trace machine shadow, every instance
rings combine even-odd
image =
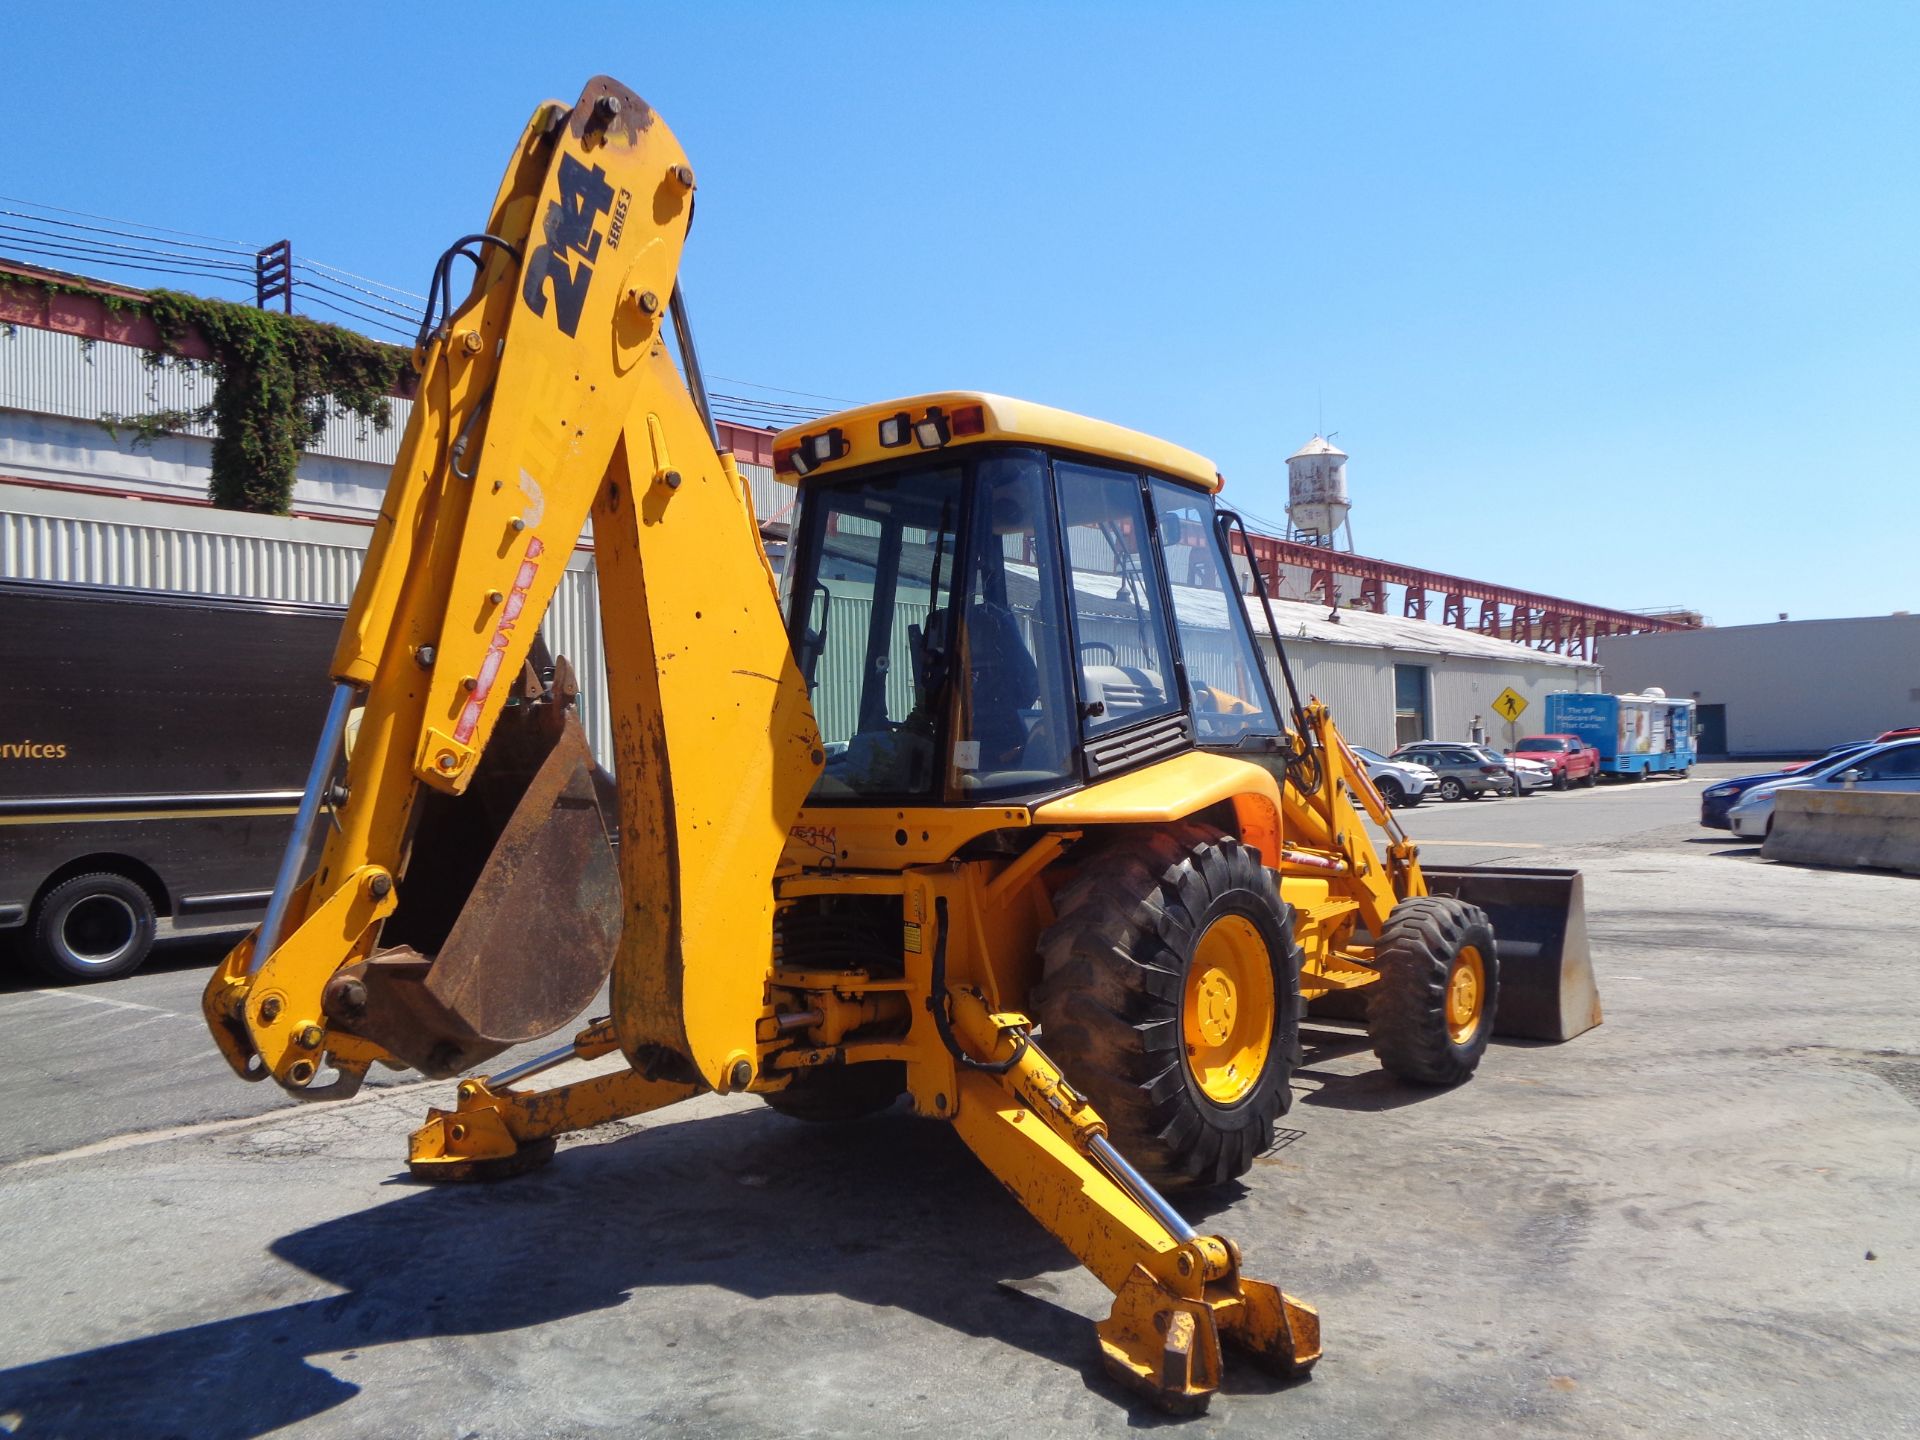
[[[402,1196],[285,1236],[268,1247],[274,1256],[343,1291],[0,1371],[0,1402],[16,1437],[192,1436],[199,1440],[248,1440],[327,1412],[358,1394],[359,1386],[332,1375],[320,1357],[405,1341],[495,1335],[615,1308],[639,1291],[714,1286],[751,1300],[832,1294],[869,1306],[906,1310],[958,1333],[1006,1342],[1052,1362],[1141,1419],[1153,1413],[1103,1374],[1090,1320],[1045,1297],[1072,1289],[1043,1279],[1018,1292],[999,1281],[1079,1267],[1006,1193],[949,1128],[897,1113],[852,1126],[810,1126],[758,1110],[650,1127],[605,1142],[566,1148],[546,1170],[494,1185],[427,1187],[405,1182]],[[668,1328],[621,1336],[635,1366],[664,1363],[679,1337]],[[1238,1186],[1180,1202],[1196,1218],[1230,1203]],[[1244,1363],[1229,1367],[1232,1391],[1278,1388]],[[703,1321],[690,1314],[685,1324],[697,1354]]]
[[[1297,1103],[1349,1112],[1383,1112],[1435,1100],[1451,1093],[1452,1087],[1429,1087],[1402,1081],[1375,1066],[1359,1074],[1315,1068],[1348,1056],[1370,1052],[1372,1045],[1364,1029],[1335,1028],[1315,1017],[1304,1023],[1301,1030],[1302,1060],[1294,1069]],[[1489,1048],[1551,1048],[1554,1042],[1494,1036]],[[1300,1081],[1310,1082],[1312,1088],[1301,1087]]]

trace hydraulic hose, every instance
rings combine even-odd
[[[1004,1061],[990,1062],[975,1059],[963,1049],[953,1031],[949,1008],[950,1001],[946,983],[946,956],[948,907],[946,897],[935,897],[935,911],[937,930],[933,954],[930,991],[926,1004],[933,1017],[936,1029],[943,1044],[961,1067],[993,1075],[1005,1074],[1013,1069],[1025,1054],[1030,1042],[1026,1033],[1017,1034],[1014,1052]]]

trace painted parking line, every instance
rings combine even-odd
[[[83,1002],[123,1009],[149,1012],[174,1018],[192,1018],[164,1008],[123,1000],[113,999],[76,990],[52,989],[38,989],[27,993],[47,998]]]

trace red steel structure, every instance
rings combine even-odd
[[[1433,597],[1440,599],[1439,623],[1585,659],[1591,659],[1599,636],[1699,628],[1698,617],[1642,614],[1596,606],[1379,559],[1249,532],[1252,560],[1272,593],[1280,593],[1282,565],[1308,571],[1310,593],[1331,609],[1337,605],[1336,576],[1348,576],[1360,580],[1357,609],[1386,614],[1388,586],[1402,589],[1401,613],[1410,619],[1429,620]],[[1246,553],[1236,533],[1234,553]],[[1477,602],[1477,613],[1469,619],[1469,602]]]

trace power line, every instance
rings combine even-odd
[[[60,234],[50,234],[36,229],[0,223],[0,234],[62,246],[86,253],[100,255],[103,260],[114,261],[122,255],[146,259],[167,259],[189,264],[242,271],[251,274],[254,266],[233,260],[223,260],[144,246],[133,246]]]
[[[865,403],[847,398],[765,385],[758,382],[713,373],[711,378],[725,382],[778,393],[832,401],[837,406]]]
[[[361,282],[377,287],[381,290],[420,301],[423,308],[427,297],[414,292],[345,270],[321,261],[298,258],[295,263],[299,266],[327,272],[333,276]]]
[[[366,311],[375,312],[394,319],[408,322],[417,328],[419,315],[356,299],[317,281],[295,277],[296,295],[302,291],[317,291]]]
[[[0,202],[29,206],[35,209],[82,217],[88,219],[108,221],[118,225],[201,240],[214,241],[236,247],[249,254],[258,247],[249,247],[238,241],[203,234],[143,224],[138,222],[50,205],[20,197],[0,195]]]
[[[189,241],[173,241],[132,230],[86,225],[20,210],[0,209],[0,214],[31,222],[37,226],[50,226],[62,231],[80,231],[141,241],[148,245],[167,247],[171,252],[186,249],[206,251],[214,254],[251,257],[253,252],[233,246],[201,244]]]
[[[80,252],[16,240],[9,242],[9,248],[30,254],[70,261],[82,261],[114,268],[203,280],[220,280],[230,284],[242,283],[238,276],[226,275],[222,270],[185,260],[168,263],[129,258],[103,257],[96,253]],[[252,274],[249,270],[244,272],[249,280]]]
[[[370,327],[383,330],[408,341],[412,338],[412,332],[387,322],[354,314],[323,298],[316,297],[311,301],[313,305],[341,316],[360,327]]]

